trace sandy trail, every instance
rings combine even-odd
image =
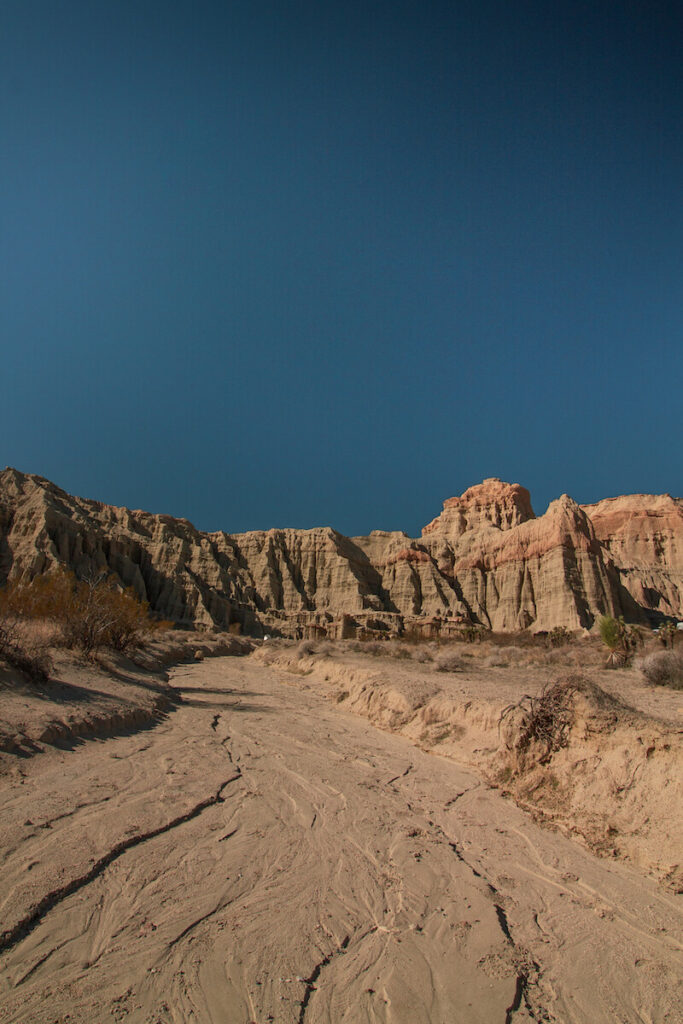
[[[458,1024],[546,1021],[568,1024],[680,1022],[681,914],[676,898],[626,866],[598,860],[569,840],[536,827],[524,813],[452,762],[422,752],[400,737],[388,735],[310,691],[284,685],[280,674],[246,659],[224,658],[175,670],[172,678],[185,703],[156,729],[27,760],[22,775],[6,781],[0,796],[0,1022],[217,1022]]]

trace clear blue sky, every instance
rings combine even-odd
[[[332,525],[348,535],[385,527],[414,533],[440,510],[441,500],[490,475],[528,486],[537,512],[565,490],[581,502],[630,491],[682,493],[683,287],[683,101],[680,3],[512,2],[176,0],[4,0],[0,12],[0,318],[3,392],[0,407],[0,464],[42,474],[81,496],[188,517],[203,530]]]

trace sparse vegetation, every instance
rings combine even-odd
[[[549,647],[554,648],[558,648],[569,644],[572,640],[572,634],[565,626],[556,626],[548,632],[546,640]]]
[[[604,616],[599,619],[598,625],[601,638],[609,652],[606,667],[613,668],[627,666],[633,653],[642,642],[642,637],[639,630],[626,624],[622,616],[617,619],[608,616]]]
[[[683,690],[683,657],[681,653],[669,650],[654,652],[643,657],[637,664],[649,684],[653,686],[663,686],[678,690]]]
[[[17,619],[6,613],[0,613],[0,657],[13,667],[34,680],[47,681],[52,670],[52,663],[45,642],[38,637],[29,637],[21,627]]]
[[[430,650],[424,646],[420,646],[414,648],[411,654],[412,660],[418,663],[424,664],[433,661],[433,656]]]
[[[69,648],[75,648],[91,658],[101,647],[128,653],[139,647],[145,636],[170,625],[153,619],[146,603],[140,601],[132,588],[122,589],[104,574],[79,581],[70,571],[59,570],[39,577],[30,582],[12,581],[0,593],[0,615],[3,619],[30,620],[44,619],[54,623],[58,630],[57,641]]]
[[[303,640],[298,644],[297,653],[299,657],[310,656],[316,653],[317,648],[315,642],[311,640]]]
[[[457,638],[467,643],[480,643],[490,632],[480,625],[472,623],[466,623],[458,629]]]
[[[537,763],[545,763],[554,752],[567,745],[570,731],[574,721],[574,696],[585,684],[581,676],[572,676],[567,679],[546,684],[538,697],[526,695],[519,701],[504,708],[499,719],[499,731],[507,724],[509,728],[506,743],[507,748],[523,754],[535,743],[540,747]]]
[[[679,637],[679,632],[675,623],[669,621],[664,623],[659,627],[657,635],[660,642],[664,647],[673,649]]]
[[[437,672],[459,672],[464,670],[467,666],[460,655],[451,651],[442,651],[437,656],[435,660],[435,667]]]

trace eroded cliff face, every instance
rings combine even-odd
[[[508,484],[496,478],[489,478],[470,488],[458,497],[453,497],[444,501],[442,514],[424,527],[422,533],[424,537],[435,531],[455,542],[462,535],[493,527],[502,530],[507,530],[535,518],[531,503],[529,492],[518,484]]]
[[[582,507],[593,523],[596,535],[615,563],[621,583],[639,606],[667,615],[683,618],[683,500],[669,495],[650,495],[636,494],[607,499]]]
[[[484,495],[495,482],[497,492],[495,513],[487,521],[480,518],[477,528],[454,533],[450,502],[444,505],[443,525],[440,518],[429,524],[423,535],[443,573],[457,581],[464,602],[474,617],[496,631],[522,630],[531,626],[536,630],[546,630],[560,624],[572,629],[591,627],[597,615],[623,613],[617,576],[614,567],[596,538],[590,520],[567,494],[551,504],[544,516],[535,519],[527,500],[520,510],[515,501],[519,489],[512,484],[507,500],[502,499],[501,489],[507,487],[499,481],[485,481],[480,488],[471,488],[460,500],[461,504],[468,496],[480,506]],[[517,514],[500,517],[497,512],[501,504]]]
[[[474,620],[496,630],[591,627],[598,614],[624,614],[634,620],[652,608],[683,617],[681,560],[683,529],[682,503],[674,498],[642,498],[626,516],[606,502],[582,509],[566,495],[551,504],[544,516],[535,517],[527,490],[492,478],[445,502],[443,512],[424,529],[421,539],[412,539],[402,532],[373,531],[368,537],[347,538],[333,529],[252,531],[242,534],[202,533],[186,520],[105,505],[72,496],[42,478],[7,469],[0,474],[0,579],[34,576],[58,565],[68,565],[80,576],[112,571],[163,617],[208,628],[226,629],[237,622],[244,631],[305,635],[308,629],[340,636],[349,624],[399,630],[411,622]]]

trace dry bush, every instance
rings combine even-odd
[[[361,643],[361,652],[367,654],[374,656],[382,656],[386,654],[387,650],[385,643],[378,641],[365,641]]]
[[[515,645],[510,645],[496,649],[482,662],[483,667],[492,668],[506,668],[512,665],[517,665],[528,662],[528,653],[521,648]]]
[[[435,670],[441,672],[458,672],[467,669],[467,664],[459,654],[448,651],[443,651],[438,654],[435,660]]]
[[[505,740],[507,748],[523,755],[533,745],[539,746],[538,763],[545,763],[554,752],[567,745],[574,718],[574,698],[576,693],[586,687],[586,681],[581,676],[571,676],[567,679],[546,684],[537,698],[526,694],[519,702],[504,707],[499,719],[499,732],[505,728],[507,733]]]
[[[49,656],[46,643],[40,636],[27,636],[18,621],[9,615],[3,614],[0,618],[0,655],[6,662],[32,679],[46,681],[52,670],[52,662]]]
[[[637,662],[637,666],[643,674],[647,682],[653,686],[664,686],[678,690],[683,689],[683,654],[670,650],[665,650],[646,655]]]
[[[147,604],[140,601],[132,588],[122,590],[104,575],[78,580],[73,573],[63,569],[38,577],[30,583],[15,581],[6,586],[0,596],[0,612],[21,619],[41,619],[53,622],[58,626],[60,643],[67,647],[80,649],[86,656],[93,656],[100,648],[105,647],[124,652],[130,652],[138,648],[145,637],[160,628],[167,628],[169,623],[157,622],[150,616]]]
[[[411,653],[412,660],[418,663],[422,664],[434,661],[432,652],[426,646],[416,646]]]
[[[385,646],[386,650],[385,653],[389,656],[398,659],[406,660],[411,658],[411,649],[404,643],[395,640],[391,640]]]
[[[299,657],[314,655],[317,651],[317,648],[315,642],[311,640],[302,640],[297,647],[297,653]]]

